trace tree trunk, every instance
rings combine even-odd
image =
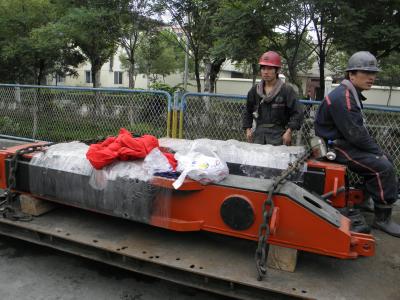
[[[92,76],[92,80],[93,88],[96,88],[101,87],[100,76],[100,71],[101,67],[100,65],[96,63],[92,63],[91,72]]]
[[[217,78],[219,73],[221,69],[221,67],[225,60],[225,58],[221,59],[215,59],[211,65],[210,76],[210,91],[211,93],[215,93],[216,83]]]
[[[129,47],[125,46],[124,46],[127,56],[129,64],[128,74],[129,88],[133,89],[135,86],[135,73],[134,75],[135,67],[135,50]]]
[[[290,82],[296,85],[298,89],[298,95],[299,97],[303,96],[303,92],[301,82],[298,77],[297,75],[296,66],[294,65],[288,65],[288,76],[289,82]]]
[[[201,87],[200,74],[200,70],[199,61],[196,57],[194,60],[194,68],[196,80],[197,88],[197,92],[200,93],[201,91]]]
[[[255,86],[256,85],[256,81],[259,68],[258,69],[258,65],[253,63],[252,66],[252,86]]]
[[[37,76],[36,80],[37,80],[36,84],[38,85],[42,85],[43,82],[45,85],[45,77],[44,70],[45,68],[43,60],[42,59],[39,63],[39,67],[38,69]]]
[[[93,61],[91,69],[92,79],[93,88],[97,88],[101,86],[100,81],[100,73],[101,65]],[[97,117],[102,117],[102,96],[103,98],[101,91],[95,91],[94,96],[94,115]]]
[[[204,68],[205,66],[204,75],[204,91],[205,93],[209,93],[211,89],[210,76],[212,66],[211,60],[208,58],[206,58],[202,61],[204,61]]]
[[[205,83],[204,88],[204,92],[214,93],[215,91],[216,80],[219,73],[222,65],[225,60],[225,58],[221,59],[216,59],[211,62],[209,58],[205,58],[207,59],[204,59],[205,69],[205,80],[204,78]]]
[[[128,71],[129,84],[129,88],[133,88],[132,89],[135,87],[134,70],[134,62],[129,62],[131,63]]]
[[[321,50],[319,56],[319,63],[320,79],[319,77],[320,83],[320,89],[319,89],[317,94],[316,97],[317,100],[321,100],[324,98],[325,88],[325,75],[324,71],[325,61],[325,56],[324,51]]]
[[[41,77],[42,79],[42,73],[41,75],[42,71],[40,67],[39,69],[36,80],[36,85],[41,85],[41,80],[42,82]]]

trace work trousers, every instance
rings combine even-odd
[[[255,131],[254,134],[254,143],[259,144],[261,144],[282,145],[283,141],[282,137],[285,131],[283,128],[279,127],[272,127],[268,128],[268,127],[257,126]]]
[[[343,145],[338,145],[334,147],[336,151],[336,161],[342,164],[346,164],[350,170],[358,174],[364,178],[365,187],[367,192],[370,194],[376,205],[391,205],[397,200],[398,192],[398,182],[396,172],[392,162],[385,156],[379,156],[375,154],[363,151],[345,142]]]

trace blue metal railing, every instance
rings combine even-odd
[[[54,141],[87,138],[91,136],[116,134],[119,127],[131,127],[130,129],[138,134],[150,133],[159,136],[171,136],[171,128],[172,98],[169,93],[159,90],[142,90],[118,89],[59,86],[46,86],[11,84],[0,84],[0,134],[36,139],[52,140]]]

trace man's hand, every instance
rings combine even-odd
[[[283,145],[289,146],[291,145],[291,141],[292,137],[291,134],[291,130],[289,127],[285,132],[282,137],[283,143]]]
[[[247,142],[252,143],[253,141],[253,133],[252,128],[247,128],[246,131],[246,136]]]

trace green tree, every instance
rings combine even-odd
[[[120,16],[121,36],[119,40],[119,44],[125,53],[122,58],[123,64],[128,71],[129,85],[130,88],[134,88],[135,84],[135,75],[136,53],[143,36],[145,36],[158,28],[161,24],[161,22],[151,19],[154,12],[151,5],[152,1],[144,0],[132,0],[127,3]]]
[[[309,47],[310,43],[310,39],[308,35],[309,30],[308,28],[311,21],[309,12],[306,1],[288,1],[284,0],[267,2],[263,1],[252,0],[250,1],[223,1],[217,17],[221,20],[218,32],[220,39],[215,48],[216,52],[225,53],[227,57],[240,63],[246,62],[252,65],[252,75],[254,84],[259,70],[258,63],[258,57],[267,50],[274,50],[280,53],[285,63],[283,70],[291,82],[295,84],[301,89],[301,85],[297,73],[300,71],[305,71],[309,69],[313,61],[312,53],[314,49]]]
[[[277,7],[278,12],[277,13],[280,17],[280,21],[273,33],[267,36],[273,49],[280,53],[284,60],[284,66],[283,70],[288,79],[298,87],[301,95],[302,85],[298,76],[298,71],[307,72],[312,66],[315,56],[313,54],[315,47],[312,43],[312,39],[309,35],[309,26],[311,22],[310,14],[305,1],[278,1],[281,3]]]
[[[319,69],[319,75],[320,87],[317,91],[316,99],[323,99],[325,88],[325,70],[327,57],[332,53],[333,47],[333,38],[336,26],[337,18],[340,13],[340,6],[336,0],[307,0],[306,8],[311,19],[311,23],[316,37],[316,45],[312,44],[309,48],[313,48],[317,58]]]
[[[381,59],[380,63],[380,67],[382,71],[378,73],[378,77],[377,84],[389,86],[390,88],[388,98],[386,103],[389,107],[390,103],[393,89],[394,86],[400,86],[400,51],[392,51],[391,54]]]
[[[91,70],[93,81],[93,87],[100,87],[100,72],[102,65],[110,59],[115,53],[117,49],[117,43],[121,36],[119,21],[119,16],[123,7],[124,1],[98,0],[71,0],[69,9],[65,16],[60,21],[62,28],[61,33],[70,39],[70,43],[81,50],[86,59],[90,60],[91,66]]]
[[[78,49],[69,43],[67,38],[60,34],[60,28],[57,23],[52,23],[40,28],[32,30],[31,39],[33,45],[33,49],[40,53],[42,58],[41,63],[37,68],[37,79],[39,83],[45,76],[49,74],[61,76],[77,76],[78,74],[76,70],[79,64],[84,61],[84,57]]]
[[[212,18],[216,10],[219,1],[215,0],[159,0],[159,5],[172,16],[171,26],[172,25],[179,28],[183,35],[175,39],[182,49],[187,52],[192,57],[194,65],[194,70],[196,81],[197,91],[201,93],[200,67],[203,59],[211,54],[212,42],[212,29],[213,22]],[[186,49],[186,41],[188,44],[188,49]]]
[[[254,84],[259,70],[258,65],[258,59],[261,53],[265,52],[267,40],[265,36],[271,35],[275,26],[278,22],[278,17],[275,8],[271,3],[257,0],[242,1],[238,0],[234,1],[222,0],[216,17],[219,19],[219,25],[217,29],[218,39],[213,50],[218,56],[225,56],[239,63],[247,63],[252,66],[253,84]]]
[[[204,49],[203,63],[204,67],[204,92],[214,93],[215,91],[217,78],[223,64],[226,60],[226,55],[214,51],[215,45],[217,44],[218,38],[217,29],[219,28],[220,20],[217,15],[217,12],[220,6],[220,1],[206,1],[206,8],[203,17],[208,23],[208,33],[204,37],[203,43]]]
[[[328,56],[326,61],[328,70],[332,72],[334,77],[337,78],[343,78],[347,64],[348,58],[349,58],[347,53],[343,51],[338,50],[336,46],[334,44],[330,55]]]
[[[3,0],[0,4],[0,77],[3,82],[11,82],[40,84],[44,82],[46,75],[56,72],[65,75],[74,75],[72,67],[76,67],[83,59],[76,50],[68,44],[66,39],[58,30],[56,22],[63,12],[58,10],[49,0]]]
[[[118,36],[116,27],[115,29],[116,20],[109,12],[104,9],[82,8],[75,8],[70,10],[69,14],[63,18],[62,22],[64,23],[64,33],[70,38],[72,43],[81,49],[84,55],[91,62],[91,70],[93,81],[93,87],[100,87],[100,70],[103,64],[116,52]]]
[[[346,51],[349,55],[357,51],[365,50],[369,51],[378,57],[384,57],[389,55],[394,51],[400,51],[400,0],[376,0],[371,2],[358,0],[346,1],[343,0],[338,3],[340,10],[335,26],[334,37],[335,42],[338,48]]]
[[[151,35],[147,35],[143,37],[137,52],[137,61],[139,72],[147,75],[149,80],[148,84],[158,82],[161,75],[163,82],[166,76],[174,72],[179,69],[179,64],[178,59],[182,59],[182,55],[178,56],[176,55],[175,50],[165,38],[166,32],[158,33],[156,32]]]

